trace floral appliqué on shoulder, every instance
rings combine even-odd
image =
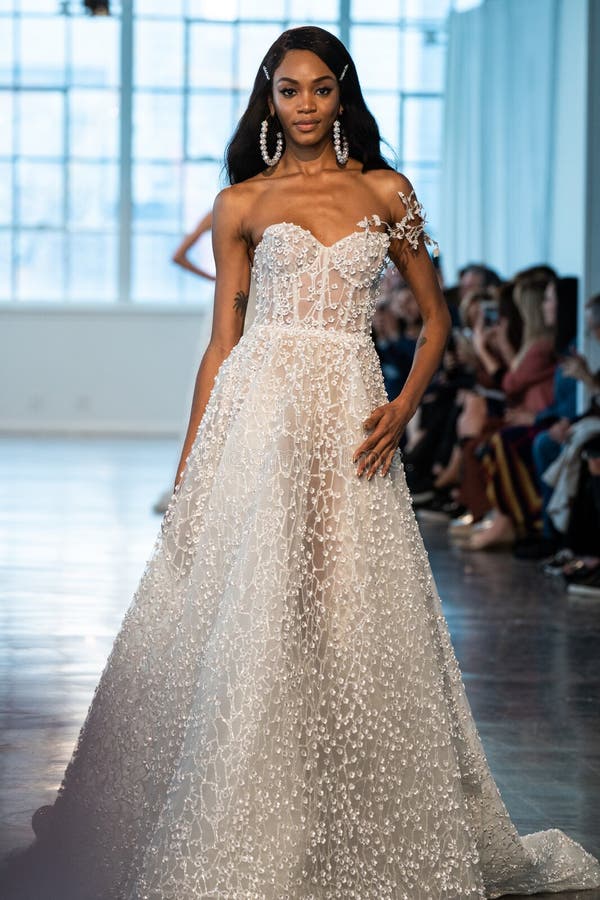
[[[433,257],[439,257],[439,244],[425,231],[426,217],[422,204],[418,201],[414,189],[408,197],[402,192],[397,192],[407,210],[404,217],[393,225],[383,221],[377,214],[365,218],[356,224],[368,231],[369,227],[385,227],[390,237],[401,240],[405,239],[414,251],[418,250],[418,238],[422,236],[425,244],[433,247]]]

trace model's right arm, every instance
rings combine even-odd
[[[235,189],[226,187],[217,197],[213,208],[212,231],[213,249],[216,267],[216,278],[211,337],[201,361],[196,380],[189,423],[182,450],[175,481],[175,487],[180,481],[218,372],[221,365],[242,336],[250,282],[250,264],[247,244],[243,235],[241,210],[243,206]]]

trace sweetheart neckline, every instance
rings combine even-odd
[[[306,228],[293,222],[282,221],[280,222],[272,223],[265,227],[261,237],[254,247],[254,256],[263,242],[265,237],[270,230],[280,226],[289,226],[297,229],[311,237],[322,249],[330,250],[347,240],[356,235],[381,235],[389,240],[389,235],[384,231],[355,230],[337,240],[331,244],[326,244],[319,240],[313,232]]]

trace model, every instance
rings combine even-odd
[[[501,800],[477,734],[404,478],[398,442],[442,356],[450,320],[426,246],[423,212],[411,184],[381,158],[377,125],[364,104],[354,63],[339,39],[317,27],[287,30],[268,51],[259,68],[250,101],[226,152],[231,185],[217,196],[212,217],[217,278],[211,339],[201,364],[175,488],[149,562],[114,643],[55,803],[38,822],[39,838],[15,883],[26,884],[25,870],[43,872],[37,897],[139,900],[459,900],[600,886],[600,865],[583,848],[557,829],[519,837]],[[416,296],[424,322],[411,372],[398,399],[388,402],[370,331],[379,278],[389,256]],[[256,315],[249,329],[242,332],[252,264],[256,288]]]

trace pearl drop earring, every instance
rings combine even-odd
[[[343,166],[347,163],[349,156],[349,146],[348,141],[342,129],[339,119],[335,119],[333,126],[333,140],[336,157],[339,164]]]

